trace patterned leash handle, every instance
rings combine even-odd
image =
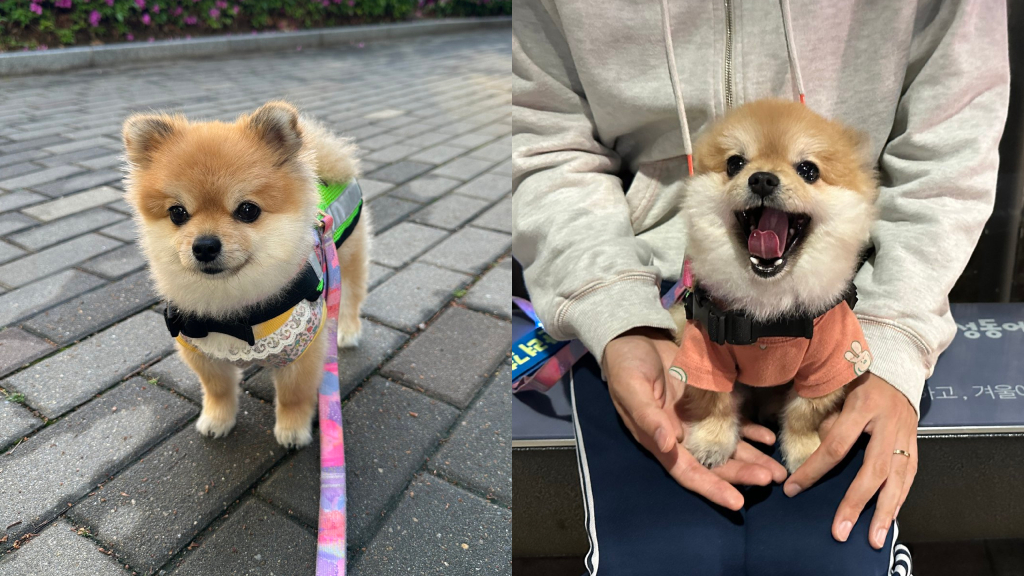
[[[341,288],[338,256],[333,237],[333,219],[328,215],[323,215],[323,228],[317,239],[327,283],[327,327],[328,349],[322,381],[319,390],[319,421],[321,440],[321,483],[316,576],[344,576],[346,571],[346,485],[344,445],[336,344]]]

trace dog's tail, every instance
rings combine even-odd
[[[348,182],[360,175],[360,167],[357,155],[358,149],[350,139],[339,137],[318,121],[307,116],[300,116],[300,128],[302,132],[304,146],[313,152],[315,159],[315,172],[320,179],[328,183],[341,183]]]

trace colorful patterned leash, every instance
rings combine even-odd
[[[346,572],[346,491],[345,458],[336,343],[341,289],[339,260],[333,236],[333,219],[329,214],[320,213],[322,218],[316,243],[322,257],[321,261],[327,283],[327,327],[328,349],[322,381],[319,390],[319,409],[321,482],[316,576],[344,576]]]

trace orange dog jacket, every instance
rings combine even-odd
[[[717,392],[731,392],[735,382],[755,387],[780,386],[793,380],[795,389],[801,397],[812,398],[823,396],[849,383],[870,368],[872,358],[858,320],[846,302],[841,303],[814,320],[813,338],[809,339],[798,337],[764,337],[749,345],[717,344],[711,341],[699,323],[691,320],[685,326],[681,345],[669,373],[690,386]]]

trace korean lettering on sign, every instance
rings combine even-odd
[[[522,366],[531,363],[531,360],[539,354],[544,353],[549,347],[558,343],[545,332],[538,330],[535,338],[519,344],[513,348],[511,357],[512,361],[512,370],[516,371]]]
[[[1011,331],[1020,331],[1024,332],[1024,321],[1009,322],[1001,324],[997,323],[994,319],[980,319],[964,324],[957,324],[958,329],[964,333],[964,336],[970,339],[978,339],[983,334],[989,338],[1002,338],[1002,330]]]

